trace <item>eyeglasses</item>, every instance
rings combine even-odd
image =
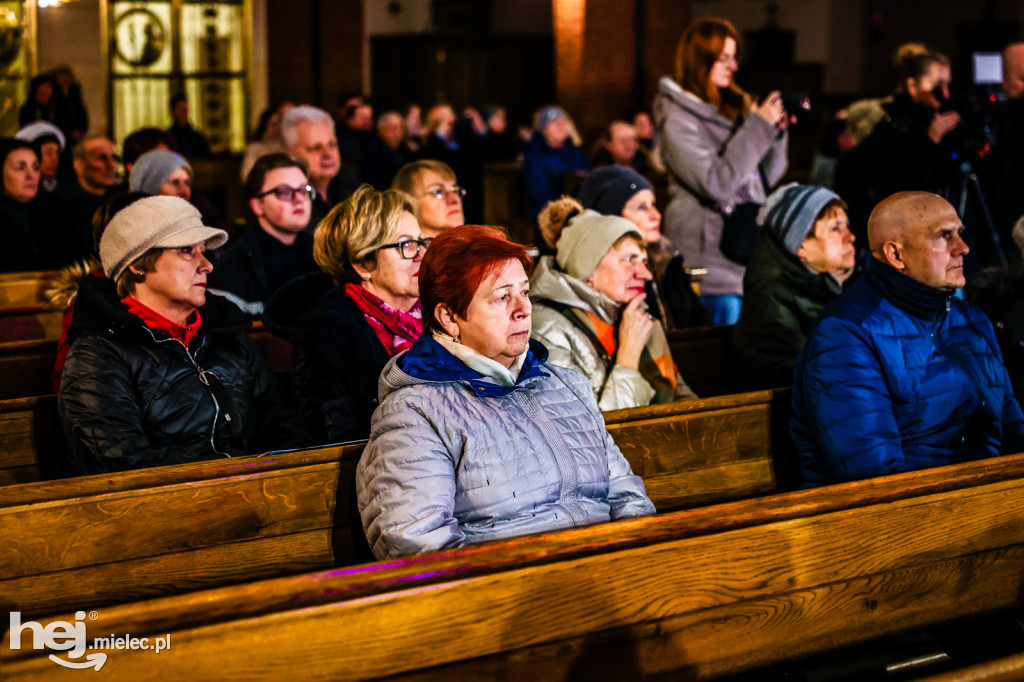
[[[312,186],[308,185],[301,187],[292,187],[285,185],[279,185],[269,190],[256,195],[256,198],[261,198],[266,196],[272,194],[280,201],[288,203],[292,202],[297,194],[303,194],[311,200],[314,200],[317,196],[316,190]]]
[[[467,190],[457,185],[454,184],[447,188],[442,186],[430,189],[420,195],[423,196],[434,196],[436,199],[441,200],[445,199],[450,194],[456,194],[460,199],[466,196]]]
[[[390,248],[398,248],[402,258],[411,260],[417,257],[421,251],[427,249],[432,241],[432,238],[424,238],[417,240],[405,240],[390,244],[379,246],[378,250]]]

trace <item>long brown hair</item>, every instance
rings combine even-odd
[[[715,105],[721,115],[730,120],[734,120],[740,115],[749,112],[752,98],[733,82],[723,91],[709,81],[710,71],[724,48],[726,38],[732,38],[737,44],[737,57],[741,43],[740,35],[731,22],[726,19],[713,17],[705,17],[695,21],[684,31],[677,45],[676,60],[676,80],[683,89],[697,95],[702,101]]]

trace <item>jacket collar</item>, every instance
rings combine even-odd
[[[886,263],[873,257],[863,278],[893,305],[908,314],[926,321],[934,322],[949,310],[949,304],[954,292],[928,286],[900,272]]]
[[[543,368],[548,355],[547,349],[540,343],[531,339],[523,365],[515,384],[511,386],[501,386],[486,380],[484,375],[468,366],[464,362],[457,358],[429,334],[424,333],[409,350],[397,356],[392,365],[406,374],[413,382],[448,383],[456,382],[466,384],[478,397],[504,397],[515,391],[531,378],[548,374]]]

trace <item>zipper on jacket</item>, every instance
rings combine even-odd
[[[216,422],[220,414],[220,404],[205,375],[208,372],[202,368],[190,352],[185,344],[178,339],[167,337],[159,340],[148,326],[143,325],[143,327],[149,334],[155,343],[161,344],[170,342],[176,343],[181,346],[186,356],[196,369],[200,380],[208,389],[215,406],[215,413],[212,420],[209,441],[213,452],[226,458],[230,458],[233,456],[228,453],[218,450],[215,441]],[[201,340],[199,348],[197,348],[197,352],[202,349],[205,344],[206,339],[205,335]],[[230,414],[225,414],[226,421],[231,422]]]

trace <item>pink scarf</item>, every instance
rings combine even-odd
[[[418,300],[409,312],[403,312],[392,307],[360,285],[351,283],[345,283],[345,292],[360,311],[390,355],[394,355],[409,348],[422,333],[422,318],[420,304]]]

